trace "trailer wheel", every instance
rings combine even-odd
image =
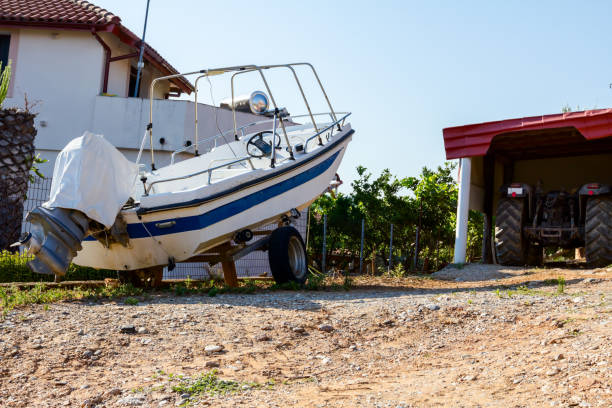
[[[528,244],[526,239],[522,236],[522,226],[526,216],[525,200],[521,199],[502,198],[499,202],[496,213],[495,238],[495,245],[497,258],[500,264],[505,265],[514,265],[521,266],[525,264],[527,260]]]
[[[308,274],[306,249],[302,238],[300,234],[295,228],[288,226],[284,226],[273,231],[269,239],[269,248],[268,253],[270,269],[274,278],[277,283],[284,283],[292,281],[302,284],[305,283]]]
[[[585,230],[585,250],[587,263],[595,267],[606,266],[612,263],[612,197],[594,197],[588,199],[586,211]]]

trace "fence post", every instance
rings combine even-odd
[[[327,214],[324,214],[323,235],[323,239],[322,260],[322,273],[325,274],[326,272],[326,244],[327,224]]]
[[[390,229],[390,242],[389,259],[388,270],[389,272],[392,268],[392,260],[393,242],[393,225],[391,222]]]
[[[306,247],[306,251],[308,254],[309,242],[310,224],[310,205],[308,208],[307,217],[306,236],[306,241],[305,245]]]
[[[362,274],[363,260],[363,256],[364,238],[365,224],[365,220],[366,219],[362,218],[361,229],[361,239],[360,250],[359,269],[359,273]]]
[[[417,269],[418,263],[419,243],[419,235],[420,229],[418,225],[416,229],[415,244],[414,253],[413,270],[416,271]]]
[[[416,230],[415,245],[415,250],[414,261],[413,270],[417,271],[418,263],[418,259],[420,243],[420,235],[422,216],[422,197],[420,198],[419,217],[419,222]]]

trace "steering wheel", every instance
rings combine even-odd
[[[271,131],[261,131],[250,137],[247,143],[246,149],[248,154],[252,157],[256,158],[260,158],[270,156],[272,152],[272,136],[264,136],[267,135],[271,135],[274,133]],[[274,138],[274,148],[280,148],[281,139],[279,135],[275,133]]]

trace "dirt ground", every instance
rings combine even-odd
[[[10,312],[0,323],[0,407],[121,407],[125,406],[306,407],[612,407],[612,269],[525,269],[475,265],[436,274],[447,280],[424,278],[355,278],[350,291],[263,291],[252,294],[178,297],[168,293],[153,294],[130,306],[123,301],[71,302],[23,307]],[[189,388],[202,374],[216,370],[214,388]]]

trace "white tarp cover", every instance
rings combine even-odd
[[[56,207],[79,210],[92,219],[110,228],[114,222],[118,213],[130,196],[134,182],[138,173],[138,166],[129,160],[101,135],[86,132],[81,136],[70,141],[59,154],[55,163],[50,198],[43,206],[48,208]]]

